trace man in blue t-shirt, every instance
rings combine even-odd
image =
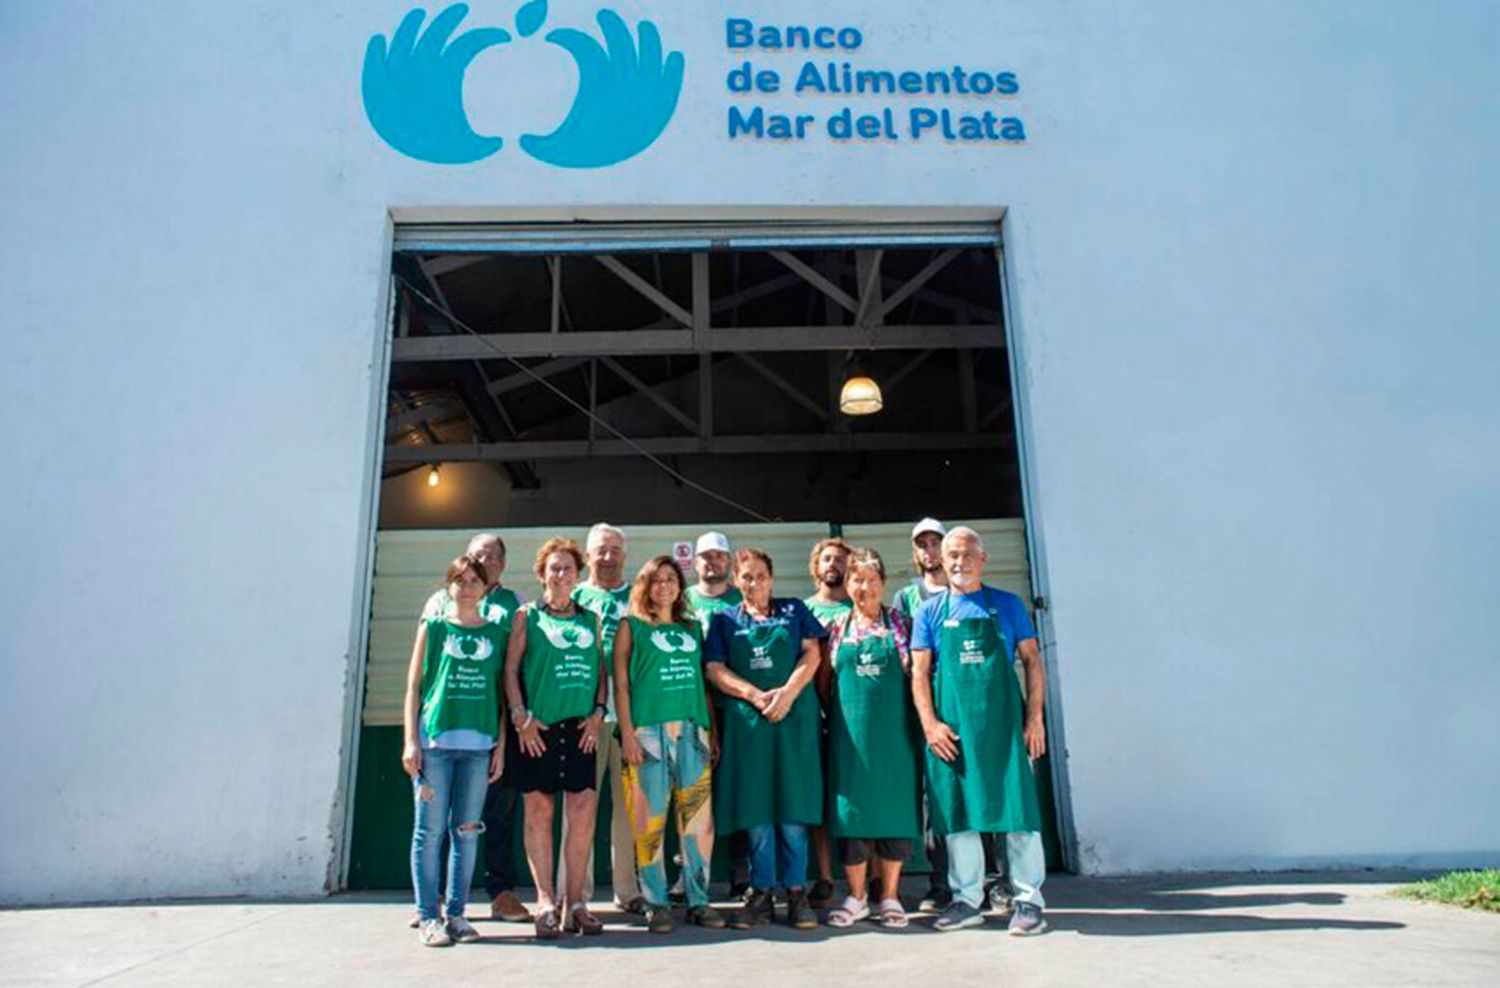
[[[955,898],[934,923],[937,930],[946,931],[981,925],[985,870],[982,832],[1004,833],[1015,908],[1008,930],[1015,936],[1044,932],[1042,887],[1046,862],[1040,832],[1040,813],[1030,761],[1045,753],[1044,671],[1033,624],[1023,602],[1013,594],[982,584],[986,556],[980,536],[968,527],[956,527],[943,538],[942,555],[950,586],[921,605],[915,616],[911,641],[913,696],[930,752],[926,760],[929,810],[934,831],[946,835],[949,881]],[[1023,664],[1026,682],[1024,705],[1012,665],[1017,657]]]

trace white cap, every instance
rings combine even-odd
[[[940,536],[946,536],[947,531],[943,524],[934,518],[929,517],[921,520],[912,528],[911,538],[914,542],[917,537],[925,533],[934,533]]]
[[[711,531],[700,536],[696,541],[695,556],[710,551],[721,551],[726,553],[730,552],[730,544],[728,539],[723,533]]]

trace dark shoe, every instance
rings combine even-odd
[[[818,878],[807,891],[806,898],[813,907],[820,908],[825,908],[829,906],[834,896],[834,890],[831,882]]]
[[[663,906],[653,906],[647,905],[645,912],[647,928],[651,933],[668,934],[674,931],[676,925],[669,907]]]
[[[527,922],[532,919],[531,914],[513,891],[506,890],[495,896],[491,903],[491,920],[510,922]]]
[[[931,887],[921,900],[918,908],[920,912],[931,913],[940,912],[946,909],[953,901],[951,890],[945,888]]]
[[[744,901],[751,891],[751,887],[749,881],[732,881],[729,887],[727,898]]]
[[[991,912],[1003,916],[1010,915],[1013,907],[1010,892],[1006,883],[1002,881],[992,884],[986,896],[988,908]]]
[[[730,925],[734,928],[747,930],[761,928],[774,921],[774,904],[770,890],[752,890],[746,896],[744,906],[736,912]]]
[[[934,929],[943,933],[968,928],[983,926],[984,916],[979,910],[956,898],[938,917],[934,923]]]
[[[624,903],[617,903],[618,908],[629,914],[644,916],[648,914],[649,906],[643,896],[637,896]]]
[[[688,923],[710,929],[722,929],[726,926],[726,922],[722,915],[710,906],[702,905],[689,908],[686,915]]]
[[[1046,931],[1048,927],[1043,915],[1043,910],[1039,907],[1029,903],[1023,902],[1015,905],[1013,914],[1008,926],[1008,933],[1013,936],[1030,936],[1040,934]]]
[[[813,929],[817,927],[817,916],[811,904],[807,892],[799,889],[789,890],[787,905],[787,924],[796,929]]]

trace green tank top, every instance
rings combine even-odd
[[[655,625],[632,614],[626,617],[631,633],[632,648],[629,665],[629,684],[632,719],[636,727],[652,726],[674,721],[690,721],[705,728],[709,727],[703,668],[702,636],[696,623]]]
[[[540,602],[526,610],[526,645],[522,660],[521,674],[529,710],[544,726],[565,720],[590,716],[596,703],[602,651],[598,637],[598,618],[590,611],[578,606],[570,616],[553,615]]]
[[[474,627],[456,625],[441,617],[427,619],[427,645],[424,657],[421,723],[423,733],[430,739],[451,730],[470,730],[494,738],[498,735],[499,685],[508,635],[508,627],[488,622]]]
[[[686,592],[686,598],[693,615],[697,618],[702,633],[706,638],[713,614],[721,610],[730,609],[740,604],[743,598],[739,590],[732,587],[727,588],[724,593],[717,597],[711,597],[702,593],[695,587],[690,587]]]

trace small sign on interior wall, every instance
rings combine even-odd
[[[691,570],[693,563],[693,543],[686,541],[678,541],[673,544],[672,553],[673,559],[681,570]]]

